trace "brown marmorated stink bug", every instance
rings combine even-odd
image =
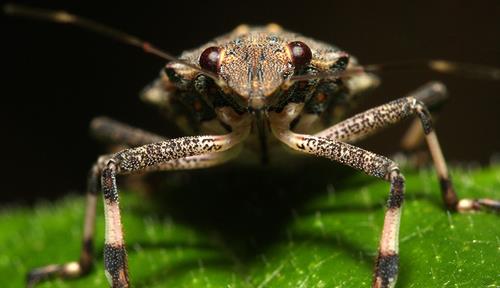
[[[102,156],[91,169],[88,184],[87,203],[81,257],[78,261],[60,265],[51,265],[33,270],[28,277],[29,288],[49,276],[78,277],[89,272],[94,254],[92,247],[97,198],[101,188],[104,197],[105,215],[105,235],[104,256],[105,272],[111,287],[130,287],[126,253],[123,236],[115,175],[137,172],[208,168],[232,160],[243,148],[259,151],[262,163],[268,161],[269,148],[281,142],[291,149],[336,161],[391,183],[389,197],[373,277],[373,287],[394,287],[398,274],[398,236],[405,181],[397,163],[387,158],[352,145],[358,141],[408,117],[418,116],[440,181],[443,200],[447,209],[460,212],[477,210],[483,207],[500,209],[500,202],[489,199],[458,199],[450,180],[446,164],[427,107],[440,101],[447,91],[441,83],[433,82],[404,97],[345,119],[344,115],[357,97],[375,88],[380,81],[372,72],[379,70],[381,66],[361,66],[354,57],[334,46],[284,30],[275,24],[259,27],[239,26],[233,31],[195,49],[186,51],[177,59],[138,38],[91,21],[66,13],[9,5],[5,7],[6,13],[79,26],[116,39],[168,60],[158,79],[144,91],[144,99],[177,114],[181,107],[189,107],[186,116],[201,127],[202,135],[168,139],[104,118],[95,119],[91,125],[95,133],[114,142],[120,142],[131,147],[115,154]],[[432,69],[443,72],[455,72],[463,67],[447,61],[432,61],[427,64]],[[485,71],[485,74],[498,75],[498,71]]]

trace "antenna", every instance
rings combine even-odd
[[[354,75],[366,72],[372,72],[377,73],[390,71],[419,70],[424,69],[446,74],[475,78],[497,81],[500,80],[500,69],[498,68],[481,65],[449,61],[447,60],[435,59],[437,60],[413,60],[401,61],[383,64],[375,64],[355,67],[345,70],[329,72],[324,72],[316,74],[300,75],[290,77],[289,82],[293,83],[297,81],[304,81],[316,79],[335,79],[347,76]]]
[[[373,72],[408,69],[429,69],[429,70],[445,74],[449,74],[453,75],[490,80],[500,80],[500,69],[498,68],[481,65],[457,62],[439,59],[432,60],[411,60],[375,65],[368,65],[364,67],[365,71]]]
[[[180,59],[135,36],[110,27],[92,20],[71,14],[65,11],[59,11],[36,8],[15,4],[6,4],[3,8],[5,14],[9,15],[34,19],[76,26],[116,40],[129,45],[137,47],[143,50],[144,52],[155,55],[163,59],[181,64],[197,71],[207,76],[220,83],[221,79],[214,73]]]

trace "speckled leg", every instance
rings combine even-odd
[[[84,223],[83,239],[80,260],[71,262],[64,264],[55,264],[34,269],[28,274],[27,281],[27,287],[32,287],[42,280],[54,277],[69,278],[80,277],[87,274],[91,269],[94,256],[93,241],[95,228],[96,206],[98,193],[100,186],[99,179],[102,171],[113,155],[105,155],[100,157],[90,170],[87,186],[86,207]],[[97,118],[92,121],[91,128],[93,133],[100,136],[100,139],[106,142],[118,143],[130,146],[142,145],[154,142],[164,138],[160,136],[134,128],[107,118]],[[148,167],[143,171],[168,171],[179,170],[198,169],[210,167],[224,163],[233,158],[239,153],[239,146],[222,152],[210,153],[181,158],[165,162],[155,166]]]
[[[433,82],[416,91],[414,95],[396,100],[356,115],[318,133],[315,136],[347,142],[353,142],[358,141],[406,118],[416,115],[418,116],[422,125],[425,136],[441,185],[442,196],[447,209],[462,212],[481,209],[481,207],[485,207],[495,209],[500,209],[500,202],[490,199],[458,199],[453,187],[448,171],[445,159],[441,150],[437,136],[433,128],[432,121],[428,110],[424,102],[431,103],[444,94],[444,86],[438,83]]]
[[[179,159],[194,156],[226,151],[233,147],[243,140],[249,134],[249,127],[246,126],[241,129],[235,128],[231,134],[216,136],[196,136],[173,139],[129,149],[123,151],[115,154],[107,163],[101,174],[101,183],[104,199],[105,223],[105,239],[104,254],[105,272],[109,282],[112,287],[129,287],[129,283],[127,267],[127,258],[124,244],[118,197],[118,192],[116,184],[116,175],[143,171],[153,169],[150,167],[165,167],[165,165],[170,165]]]
[[[271,115],[272,130],[275,136],[292,149],[337,161],[373,176],[389,181],[391,186],[379,248],[379,252],[376,263],[373,283],[373,287],[394,287],[397,278],[399,257],[398,253],[399,231],[401,211],[401,207],[404,197],[404,178],[395,162],[387,158],[340,141],[314,136],[294,133],[289,130],[289,119],[293,119],[293,115],[295,115],[293,106],[288,106],[281,115],[277,114]]]
[[[92,120],[90,127],[91,133],[97,138],[106,143],[124,145],[130,147],[135,147],[167,140],[167,138],[160,136],[144,130],[127,125],[106,117],[97,117]],[[161,171],[184,170],[206,168],[221,164],[233,158],[238,155],[241,149],[235,148],[219,153],[210,153],[177,159],[163,163],[157,166],[151,166],[146,168],[141,172],[154,171]]]
[[[27,275],[27,287],[32,287],[42,280],[54,277],[69,278],[79,277],[87,274],[91,269],[94,256],[93,242],[95,226],[97,195],[100,187],[99,178],[102,170],[107,162],[111,157],[110,155],[104,155],[99,158],[89,171],[87,186],[86,205],[82,246],[79,261],[75,261],[62,264],[54,264],[34,269]],[[123,144],[129,146],[136,146],[166,140],[163,137],[126,125],[105,117],[94,118],[91,123],[90,128],[92,134],[107,143],[112,143]],[[178,167],[182,170],[182,164]],[[176,168],[168,167],[173,170]],[[203,158],[209,158],[214,156],[212,156]]]

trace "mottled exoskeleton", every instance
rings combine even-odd
[[[108,35],[170,60],[162,70],[159,78],[143,91],[143,99],[162,108],[186,131],[198,135],[169,139],[128,126],[106,118],[95,119],[91,125],[92,131],[101,138],[132,147],[116,153],[100,157],[90,171],[82,253],[79,261],[60,265],[52,265],[36,269],[30,273],[28,281],[29,287],[48,276],[77,277],[89,272],[93,257],[93,242],[96,200],[100,190],[104,198],[106,223],[104,254],[106,274],[112,287],[129,287],[127,260],[121,222],[116,175],[148,171],[165,171],[204,168],[222,164],[234,158],[243,150],[250,151],[264,163],[273,160],[273,156],[287,148],[336,161],[389,182],[390,189],[373,279],[373,287],[394,287],[398,273],[398,236],[405,181],[397,163],[385,157],[352,145],[357,141],[408,117],[416,117],[420,121],[441,185],[443,199],[447,209],[461,212],[480,209],[482,205],[499,209],[499,202],[488,199],[459,199],[454,191],[426,103],[433,103],[442,99],[446,92],[445,86],[436,82],[429,83],[407,96],[345,119],[345,115],[358,97],[376,87],[380,81],[375,75],[368,72],[348,53],[334,46],[284,30],[275,24],[259,27],[239,26],[233,31],[195,49],[185,52],[177,59],[139,39],[67,13],[44,11],[9,6],[7,12],[45,18],[53,21],[76,24]],[[447,65],[444,61],[433,65]]]

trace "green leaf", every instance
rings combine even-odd
[[[290,167],[260,169],[242,168],[218,168],[213,170],[163,174],[169,178],[155,186],[156,193],[146,196],[127,191],[121,192],[121,205],[129,258],[130,276],[134,287],[364,287],[370,286],[374,258],[376,254],[389,187],[388,183],[347,170],[333,171],[331,164],[319,163],[295,171]],[[407,186],[400,236],[401,266],[398,287],[500,287],[500,228],[498,214],[484,212],[465,214],[448,213],[442,207],[437,180],[432,170],[406,171]],[[3,208],[0,218],[0,287],[22,287],[27,272],[34,267],[76,260],[79,255],[84,204],[84,197],[69,196],[54,203],[38,203],[34,209],[22,207]],[[453,169],[456,190],[461,197],[485,197],[500,198],[500,165],[479,170]],[[95,268],[89,276],[75,280],[54,279],[38,287],[103,287],[107,286],[102,263],[103,231],[102,203],[98,209],[96,245],[98,251]]]

